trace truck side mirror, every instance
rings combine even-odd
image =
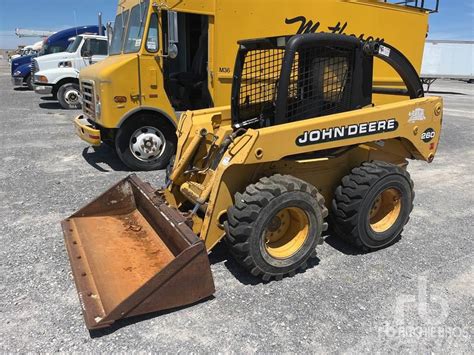
[[[175,59],[178,55],[178,48],[176,44],[174,43],[169,43],[168,48],[168,57],[171,59]]]
[[[162,30],[167,31],[163,37],[164,41],[164,45],[163,56],[171,59],[175,59],[178,55],[178,49],[177,44],[179,40],[178,33],[178,16],[177,12],[173,11],[166,11],[166,19],[167,27],[165,23],[165,29]]]
[[[108,45],[110,46],[113,37],[114,31],[114,27],[112,23],[113,22],[107,22],[106,29],[106,33],[108,41]]]
[[[171,59],[175,59],[178,55],[178,49],[177,44],[179,40],[178,33],[178,16],[177,12],[173,11],[169,11],[168,14],[168,29],[169,37],[168,54]]]
[[[170,11],[167,6],[160,5],[155,2],[154,1],[153,5],[153,10],[160,13],[162,27],[161,25],[163,47],[160,54],[159,53],[156,57],[175,59],[178,55],[178,48],[177,44],[179,40],[178,33],[178,13],[175,11]]]

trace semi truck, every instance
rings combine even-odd
[[[124,164],[133,170],[152,170],[166,167],[175,152],[177,139],[176,130],[180,131],[179,118],[183,111],[209,108],[230,103],[233,74],[233,64],[238,47],[236,43],[239,39],[322,32],[348,35],[363,40],[387,41],[403,52],[418,72],[421,66],[424,42],[428,31],[428,13],[432,11],[417,3],[391,3],[386,1],[370,0],[339,1],[333,0],[293,0],[275,0],[270,4],[264,0],[172,0],[157,2],[146,0],[121,0],[118,7],[109,58],[81,71],[80,82],[83,99],[83,113],[74,119],[77,134],[94,147],[106,143],[113,147]],[[375,62],[374,90],[376,103],[394,102],[406,99],[406,89],[398,73],[377,58]]]
[[[20,49],[18,54],[17,54],[12,55],[9,59],[10,64],[11,62],[11,61],[24,56],[34,55],[35,54],[40,50],[41,50],[43,42],[41,41],[32,45],[28,45],[21,49]]]
[[[84,34],[76,37],[65,51],[40,57],[33,59],[34,89],[37,94],[44,95],[52,95],[60,104],[65,109],[75,109],[80,108],[79,74],[81,69],[105,59],[108,54],[108,40],[106,36]]]
[[[99,26],[95,25],[91,25],[89,26],[83,26],[71,28],[57,32],[44,40],[43,48],[36,54],[25,56],[12,60],[11,69],[12,83],[14,87],[20,87],[25,85],[32,90],[34,89],[34,80],[32,74],[32,62],[33,58],[45,55],[62,52],[68,48],[71,38],[84,33],[88,33],[99,34]]]

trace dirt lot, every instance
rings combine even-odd
[[[61,110],[56,102],[42,99],[35,93],[11,88],[7,61],[0,61],[0,251],[0,352],[47,352],[70,351],[113,352],[117,351],[222,352],[377,352],[450,353],[473,352],[472,337],[474,278],[473,260],[474,150],[474,85],[448,81],[436,83],[432,88],[445,98],[446,108],[440,151],[433,163],[413,162],[409,168],[416,186],[415,209],[401,241],[388,249],[362,255],[329,235],[319,250],[319,264],[292,278],[266,284],[258,283],[238,267],[221,246],[210,255],[217,291],[213,299],[178,311],[151,315],[121,322],[109,330],[91,334],[85,328],[62,237],[60,221],[129,173],[108,148],[93,150],[75,136],[71,122],[77,112]],[[164,172],[139,173],[143,179],[159,186],[163,183]]]

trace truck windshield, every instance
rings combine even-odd
[[[122,53],[130,53],[137,52],[140,48],[145,27],[145,23],[149,5],[149,0],[136,0],[140,3],[130,10],[125,11],[118,15],[115,20],[112,40],[111,42],[109,54],[114,55]]]
[[[110,47],[109,54],[112,55],[120,54],[122,52],[123,40],[126,27],[128,19],[129,11],[128,10],[116,16],[114,27],[113,35]]]
[[[82,41],[82,37],[76,37],[74,41],[72,41],[66,50],[66,52],[73,53],[75,53],[79,47]]]
[[[66,47],[62,45],[54,45],[52,46],[48,44],[44,44],[43,48],[39,54],[40,56],[45,55],[56,53],[63,52],[66,50]]]
[[[142,41],[144,30],[146,18],[148,12],[148,8],[149,0],[145,0],[132,8],[129,21],[127,28],[127,32],[123,49],[124,53],[131,53],[136,52],[140,49]]]

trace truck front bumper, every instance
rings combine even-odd
[[[34,86],[34,90],[37,94],[44,95],[51,95],[53,90],[53,86],[48,86],[41,84],[37,83],[36,82]]]
[[[17,87],[18,86],[23,86],[23,78],[21,77],[12,77],[11,79],[13,86]]]
[[[94,146],[101,146],[101,135],[100,130],[95,128],[88,120],[84,115],[80,115],[74,119],[75,130],[77,135],[83,140]]]

